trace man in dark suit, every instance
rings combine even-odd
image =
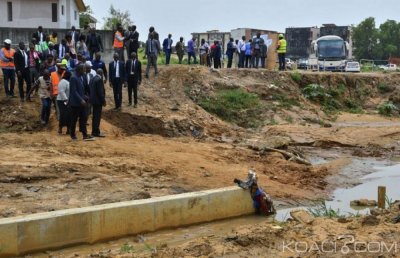
[[[86,44],[90,54],[91,59],[93,59],[93,56],[99,52],[103,52],[104,48],[103,47],[101,36],[97,33],[95,28],[91,28],[86,40]]]
[[[89,101],[91,104],[93,108],[92,119],[92,136],[97,137],[105,137],[100,131],[100,127],[102,108],[104,106],[106,106],[105,93],[103,77],[103,71],[100,67],[97,71],[97,75],[93,77],[93,78],[90,83],[90,94]]]
[[[170,61],[171,54],[172,50],[172,43],[173,45],[172,35],[170,34],[169,33],[168,38],[164,39],[163,44],[163,50],[165,54],[166,58],[166,65],[169,65]]]
[[[132,33],[130,46],[131,50],[130,49],[131,53],[133,52],[137,53],[137,52],[139,48],[139,34],[136,29],[138,28],[134,25],[132,27],[132,31],[133,31]]]
[[[75,44],[76,47],[76,43],[79,41],[80,35],[79,31],[76,30],[75,26],[72,26],[71,29],[72,30],[68,32],[67,35],[70,35]]]
[[[35,39],[38,44],[43,42],[47,40],[46,39],[47,35],[43,32],[43,27],[41,26],[39,26],[37,31],[34,34],[33,32],[32,38],[36,38]]]
[[[17,74],[18,82],[19,93],[21,101],[24,101],[24,89],[23,85],[25,80],[26,86],[26,90],[27,94],[30,91],[31,87],[30,71],[29,66],[29,57],[26,51],[25,50],[25,46],[24,42],[20,42],[19,45],[19,50],[17,51],[16,52],[14,56],[15,68]]]
[[[68,45],[67,47],[67,43],[66,39],[62,39],[61,42],[62,43],[59,43],[54,46],[54,50],[56,51],[57,55],[56,59],[57,58],[62,60],[66,56],[64,55],[70,52]]]
[[[87,129],[86,125],[87,121],[86,107],[88,102],[88,98],[85,94],[85,88],[83,83],[84,69],[84,65],[81,64],[76,67],[75,75],[70,79],[70,94],[68,104],[70,108],[71,112],[71,122],[70,135],[72,140],[77,140],[76,133],[75,134],[76,128],[76,124],[79,117],[79,128],[83,135],[83,140],[87,141],[94,140],[94,138],[87,134]]]
[[[134,51],[131,54],[131,59],[127,61],[126,66],[126,71],[128,88],[129,106],[133,105],[132,104],[132,93],[133,91],[134,99],[134,106],[136,109],[138,103],[137,92],[138,85],[140,85],[142,79],[141,77],[142,71],[141,66],[141,62],[137,59],[137,55]]]
[[[118,53],[114,53],[113,57],[114,61],[110,62],[109,65],[109,79],[110,85],[113,89],[114,98],[115,104],[115,109],[113,110],[119,110],[121,109],[122,101],[122,87],[125,81],[126,76],[125,75],[125,67],[124,62],[119,60],[119,56]]]

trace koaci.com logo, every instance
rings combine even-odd
[[[345,241],[338,242],[330,240],[325,240],[321,242],[305,241],[297,241],[283,242],[282,251],[300,254],[301,253],[319,253],[323,254],[332,253],[339,253],[343,254],[356,253],[377,253],[381,254],[386,253],[394,254],[395,253],[399,253],[399,246],[397,242],[390,243],[382,241],[361,241],[357,240],[354,236],[350,235],[341,235],[336,239],[342,239]]]

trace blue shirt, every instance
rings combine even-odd
[[[245,46],[246,47],[245,54],[246,55],[251,55],[251,43],[249,42],[247,42]]]
[[[195,44],[193,40],[189,40],[188,43],[188,52],[190,53],[194,53],[195,51]]]
[[[106,68],[105,64],[102,60],[96,61],[98,60],[94,60],[92,63],[92,69],[95,71],[97,71],[99,68],[104,70]]]

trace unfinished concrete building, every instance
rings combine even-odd
[[[351,26],[337,26],[334,24],[323,24],[323,26],[319,28],[315,26],[316,27],[298,27],[300,28],[291,27],[286,29],[287,51],[287,57],[295,59],[308,58],[310,54],[311,48],[311,42],[322,36],[330,35],[334,35],[338,36],[342,38],[349,43],[350,48],[349,51],[348,56],[351,60],[352,56],[352,47]]]

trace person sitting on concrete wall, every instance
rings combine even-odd
[[[247,180],[245,181],[240,180],[235,178],[234,183],[238,184],[238,186],[244,189],[250,189],[250,193],[251,197],[253,200],[253,205],[256,210],[257,214],[269,215],[274,214],[276,213],[275,209],[273,205],[273,202],[269,195],[260,187],[258,185],[257,180],[257,176],[255,172],[251,170],[249,170]]]

